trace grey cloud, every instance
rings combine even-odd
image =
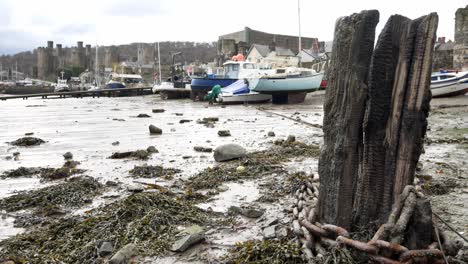
[[[30,50],[33,49],[30,47],[36,47],[41,45],[40,37],[30,32],[23,32],[10,30],[6,29],[7,30],[0,30],[0,36],[2,36],[0,39],[0,54],[13,54],[19,52]]]
[[[68,24],[54,31],[54,34],[65,35],[81,35],[95,32],[96,30],[94,25],[88,24]]]
[[[152,16],[161,14],[166,13],[165,5],[165,1],[143,0],[137,1],[119,0],[117,1],[113,1],[105,11],[107,15],[114,16],[136,17],[141,16]]]

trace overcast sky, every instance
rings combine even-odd
[[[194,41],[199,42],[216,41],[219,35],[242,30],[246,26],[256,30],[272,33],[294,35],[298,34],[297,0],[236,0],[232,1],[222,0],[77,0],[73,1],[61,0],[0,0],[0,54],[12,54],[20,51],[31,50],[38,46],[45,46],[47,40],[53,40],[54,44],[61,43],[65,46],[75,45],[76,41],[80,40],[93,45],[97,42],[101,45],[124,44],[135,42],[178,41]],[[413,19],[431,12],[437,12],[439,16],[438,36],[445,36],[449,39],[453,39],[454,29],[454,18],[456,9],[467,5],[467,0],[347,0],[301,0],[302,36],[317,37],[321,40],[332,40],[335,20],[339,17],[366,9],[376,9],[380,11],[380,22],[377,29],[378,33],[391,14],[401,14]]]

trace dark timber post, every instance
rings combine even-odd
[[[336,24],[332,60],[329,71],[329,86],[326,92],[324,106],[324,144],[319,162],[320,190],[318,217],[321,221],[353,229],[374,222],[381,224],[386,221],[393,203],[405,186],[413,183],[415,167],[420,156],[427,125],[426,119],[429,110],[430,94],[429,88],[433,49],[438,21],[438,17],[435,13],[413,20],[397,15],[391,16],[380,35],[373,52],[375,29],[379,16],[377,11],[363,11],[363,12],[339,19]]]

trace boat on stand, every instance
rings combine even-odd
[[[318,73],[311,69],[303,68],[288,67],[276,69],[275,73],[270,75],[266,75],[259,78],[252,78],[248,79],[250,89],[255,92],[271,95],[273,103],[298,103],[303,102],[307,93],[318,90],[320,87],[323,77],[323,72]]]
[[[218,96],[216,100],[220,103],[225,104],[260,103],[269,102],[272,98],[272,96],[268,94],[262,94],[254,92],[249,89],[248,84],[246,80],[239,80],[228,86],[221,89],[221,93]]]
[[[442,70],[439,72],[433,73],[431,76],[431,83],[430,88],[433,98],[442,97],[448,97],[462,95],[466,94],[468,91],[468,71],[461,72],[450,70]]]

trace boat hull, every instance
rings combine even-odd
[[[106,84],[105,88],[107,89],[111,89],[126,88],[126,86],[124,84],[120,83],[109,83],[107,84]]]
[[[270,101],[272,98],[272,96],[267,94],[263,94],[252,92],[251,93],[237,94],[223,94],[219,95],[218,99],[218,102],[225,104],[230,104],[249,103],[261,103]]]
[[[436,85],[438,86],[431,85],[431,90],[432,96],[433,98],[444,97],[450,97],[454,96],[463,95],[467,93],[468,91],[468,79],[467,79],[454,83],[447,83],[443,85]]]
[[[214,85],[220,85],[221,87],[225,87],[230,85],[237,81],[238,79],[217,78],[193,78],[191,81],[191,89],[197,91],[210,91]]]
[[[252,91],[271,94],[278,93],[303,92],[308,92],[317,90],[320,86],[324,74],[315,74],[317,75],[302,77],[278,78],[265,78],[249,79],[249,86]]]

